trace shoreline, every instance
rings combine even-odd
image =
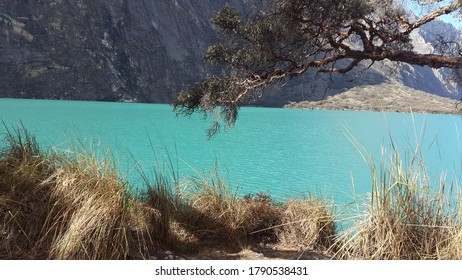
[[[158,173],[151,179],[141,175],[147,187],[145,192],[134,194],[128,192],[129,182],[118,174],[115,162],[110,158],[101,159],[78,150],[71,154],[43,151],[33,137],[23,128],[10,130],[5,140],[7,144],[0,152],[0,218],[5,222],[0,225],[0,259],[7,259],[249,259],[379,259],[386,260],[409,259],[462,259],[462,253],[459,249],[462,242],[462,213],[449,211],[441,200],[461,206],[462,197],[448,192],[447,181],[440,181],[436,192],[427,191],[435,187],[425,184],[426,175],[420,151],[416,151],[403,163],[397,150],[383,158],[383,163],[369,162],[373,178],[371,187],[372,195],[364,210],[346,217],[337,208],[336,203],[317,196],[289,200],[283,203],[274,202],[270,195],[258,193],[242,197],[237,196],[216,170],[198,178],[190,178],[186,185],[167,173]],[[339,229],[335,220],[348,218],[352,225],[349,229]]]
[[[240,107],[297,109],[312,110],[321,110],[363,112],[380,112],[403,113],[433,114],[456,115],[462,115],[462,100],[458,100],[440,96],[411,88],[397,83],[384,83],[386,84],[359,86],[352,88],[344,92],[329,96],[322,100],[314,101],[308,101],[292,102],[280,107],[245,104]],[[101,100],[67,99],[47,99],[15,97],[0,97],[0,99],[25,100],[63,101],[82,102],[112,103],[135,104],[170,105],[172,103],[160,103],[140,102],[132,100],[119,100],[115,101]]]

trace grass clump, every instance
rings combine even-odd
[[[323,199],[317,198],[311,196],[305,199],[294,199],[287,202],[282,212],[281,219],[281,225],[276,228],[276,233],[279,239],[283,244],[296,247],[296,246],[323,251],[330,249],[334,244],[336,240],[336,230],[334,208],[333,204]]]
[[[66,161],[43,183],[51,185],[51,198],[54,202],[54,208],[48,213],[51,215],[47,234],[53,234],[51,249],[48,257],[54,259],[123,259],[141,257],[146,253],[146,239],[148,238],[149,226],[144,216],[144,206],[128,192],[124,183],[118,176],[114,166],[106,160],[98,164],[98,160],[84,156],[70,161]]]
[[[237,192],[231,191],[229,185],[223,178],[216,168],[211,173],[195,177],[190,179],[182,196],[183,205],[179,206],[175,218],[183,224],[187,224],[187,228],[191,232],[202,242],[209,243],[234,244],[234,246],[241,246],[255,240],[274,239],[274,231],[269,229],[279,222],[279,209],[276,203],[273,203],[270,197],[263,194],[258,194],[254,196],[248,195],[243,198],[238,197]]]
[[[41,153],[40,148],[33,137],[28,134],[23,134],[19,131],[8,131],[5,141],[7,146],[0,151],[0,255],[6,258],[33,258],[37,256],[43,258],[45,249],[42,245],[41,239],[44,239],[40,233],[42,227],[43,221],[45,221],[50,208],[48,194],[46,187],[40,184],[52,174],[52,170],[49,164],[49,159]]]
[[[189,178],[181,184],[176,180],[172,183],[165,177],[150,188],[148,204],[154,209],[163,209],[159,215],[156,223],[168,224],[168,243],[171,248],[184,253],[196,253],[203,248],[219,248],[234,251],[252,247],[256,244],[279,244],[286,247],[296,247],[294,242],[301,242],[305,245],[315,248],[325,248],[332,243],[335,229],[333,215],[326,201],[317,200],[313,197],[307,200],[292,201],[288,203],[277,203],[268,195],[261,193],[239,197],[237,188],[233,190],[216,167],[212,170]],[[295,228],[302,225],[306,227],[298,230],[297,234],[307,228],[311,229],[310,236],[292,235]]]
[[[143,206],[127,191],[123,182],[117,175],[113,164],[108,161],[100,162],[93,158],[82,154],[72,157],[52,153],[48,155],[42,152],[34,138],[24,128],[8,132],[6,137],[7,145],[0,154],[0,258],[12,259],[123,259],[142,256],[146,250],[147,225],[143,220]]]
[[[423,158],[419,146],[403,161],[397,148],[392,142],[392,152],[388,156],[384,151],[380,163],[376,164],[372,159],[368,158],[372,174],[372,188],[370,197],[364,208],[358,207],[360,212],[354,219],[354,225],[343,233],[340,239],[342,243],[336,257],[343,259],[392,260],[408,259],[412,260],[429,259],[443,259],[451,256],[450,247],[455,248],[454,238],[460,225],[459,206],[460,197],[454,191],[453,186],[447,184],[444,178],[437,180],[430,178],[426,170]]]
[[[393,144],[391,154],[383,153],[381,161],[377,162],[366,156],[372,173],[372,190],[366,205],[357,205],[358,213],[352,217],[351,227],[340,232],[336,226],[338,218],[333,202],[312,196],[302,199],[292,199],[278,204],[269,196],[261,193],[240,197],[236,189],[232,189],[216,168],[210,172],[188,178],[181,182],[177,173],[168,176],[165,168],[157,168],[153,179],[141,174],[146,187],[145,192],[134,194],[127,181],[120,177],[112,157],[101,159],[81,151],[63,153],[43,151],[32,136],[23,128],[7,131],[5,146],[0,152],[0,259],[147,259],[163,250],[174,250],[180,254],[195,256],[204,248],[214,248],[201,257],[210,258],[220,249],[236,252],[244,248],[253,249],[263,244],[291,250],[314,250],[328,253],[339,259],[376,259],[385,260],[408,259],[462,259],[462,225],[460,217],[460,198],[455,186],[447,183],[443,176],[439,181],[429,177],[419,147],[403,159]]]

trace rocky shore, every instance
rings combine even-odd
[[[319,109],[330,110],[344,110],[367,111],[390,112],[408,112],[432,114],[462,114],[462,105],[460,101],[439,96],[422,91],[413,89],[404,85],[395,83],[382,83],[384,84],[361,86],[355,87],[337,95],[327,97],[326,99],[319,101],[311,101],[293,102],[284,107],[289,108]]]

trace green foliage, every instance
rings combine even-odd
[[[220,27],[221,28],[226,29],[233,30],[237,28],[241,21],[241,17],[238,11],[229,5],[230,4],[225,4],[225,5],[211,20],[212,23]]]
[[[382,1],[374,0],[325,0],[321,1],[307,0],[263,0],[258,9],[245,17],[235,9],[226,4],[210,21],[218,27],[220,42],[209,47],[204,58],[217,68],[202,82],[188,90],[182,92],[174,103],[174,109],[180,114],[189,115],[197,111],[216,117],[209,132],[210,136],[217,132],[223,124],[228,128],[233,125],[237,117],[237,109],[241,106],[261,97],[265,86],[284,83],[294,77],[301,76],[310,71],[329,74],[336,73],[344,74],[358,67],[362,61],[372,62],[388,60],[428,66],[435,68],[448,67],[456,70],[461,68],[462,62],[460,55],[450,56],[413,53],[410,35],[412,31],[442,15],[457,11],[461,4],[457,1],[448,6],[439,8],[416,21],[406,17],[407,13],[399,1],[389,0]],[[224,108],[217,111],[217,107]]]
[[[237,118],[238,112],[238,106],[234,104],[230,98],[229,93],[232,87],[237,86],[228,80],[224,80],[217,77],[209,77],[199,84],[187,90],[181,92],[177,98],[173,103],[174,110],[179,114],[186,115],[190,115],[199,110],[203,112],[205,116],[214,114],[223,117],[228,128],[231,127]],[[208,130],[208,136],[211,137],[217,133],[220,130],[222,122],[220,118],[217,118]],[[234,92],[237,93],[236,89]]]

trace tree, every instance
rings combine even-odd
[[[219,42],[209,47],[204,58],[219,69],[214,75],[210,75],[194,87],[181,92],[173,104],[177,114],[189,115],[199,110],[206,115],[214,114],[216,118],[209,132],[209,137],[217,132],[223,123],[228,127],[233,125],[238,115],[238,108],[252,98],[260,96],[264,87],[293,77],[300,76],[312,69],[318,73],[337,73],[344,74],[356,68],[363,60],[371,64],[386,60],[436,68],[446,67],[452,69],[455,76],[461,77],[462,67],[461,49],[458,42],[448,42],[440,38],[440,52],[430,54],[414,53],[410,36],[411,32],[443,15],[457,13],[461,10],[462,1],[422,0],[418,1],[370,0],[264,0],[258,2],[258,7],[251,15],[244,16],[229,5],[225,5],[210,21],[219,28]],[[426,13],[417,17],[405,9],[411,5],[421,7]]]

